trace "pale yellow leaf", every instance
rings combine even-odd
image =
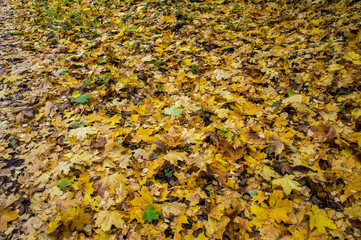
[[[275,178],[272,182],[273,185],[280,186],[283,188],[284,194],[285,192],[288,196],[290,194],[292,190],[302,191],[299,183],[293,180],[294,179],[294,175],[290,175],[286,174],[284,177],[276,179]]]
[[[123,228],[124,226],[123,216],[120,211],[103,211],[98,213],[95,223],[96,226],[101,228],[105,232],[110,230],[112,226],[114,226],[119,229]]]

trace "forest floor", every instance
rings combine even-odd
[[[361,239],[361,1],[239,1],[225,0],[183,1],[151,0],[147,1],[85,0],[0,0],[0,239],[269,239]]]

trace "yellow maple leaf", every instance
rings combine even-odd
[[[361,176],[355,174],[355,175],[351,177],[348,179],[348,183],[344,189],[345,193],[345,194],[347,197],[352,196],[357,199],[360,199],[361,197]]]
[[[73,165],[73,163],[69,162],[61,161],[63,162],[59,162],[57,167],[54,168],[51,172],[51,174],[54,174],[54,176],[58,176],[62,173],[67,176],[70,171],[70,169]],[[43,174],[44,181],[41,183],[45,184],[47,179],[45,178],[47,178],[46,174]]]
[[[185,128],[182,132],[181,135],[183,139],[184,143],[188,144],[191,143],[196,143],[200,141],[204,138],[203,133],[196,133],[196,129],[195,128],[189,129]]]
[[[142,127],[138,129],[136,133],[137,133],[136,136],[137,142],[144,141],[146,142],[149,141],[149,136],[153,133],[153,129],[151,128],[146,128]]]
[[[344,149],[340,152],[347,158],[349,158],[352,154],[352,150],[348,148]]]
[[[282,191],[278,190],[277,190],[273,192],[272,193],[270,197],[269,206],[268,206],[264,203],[261,204],[261,206],[256,205],[252,205],[251,207],[251,211],[255,216],[252,221],[253,224],[258,228],[262,226],[267,220],[271,219],[277,221],[279,224],[282,220],[283,222],[287,222],[291,219],[288,217],[288,213],[292,212],[293,208],[293,203],[290,201],[286,199],[283,200],[283,195]]]
[[[263,111],[263,107],[251,102],[246,102],[243,107],[244,109],[244,113],[247,115],[256,115],[261,112]]]
[[[353,109],[351,114],[354,118],[355,116],[355,119],[359,119],[361,116],[361,109]]]
[[[258,174],[262,176],[265,180],[269,181],[272,179],[270,178],[275,178],[276,176],[276,172],[274,170],[267,166],[263,166],[263,168],[261,170],[256,172]]]
[[[116,240],[116,237],[114,233],[108,233],[102,232],[98,234],[97,234],[94,239],[95,240]],[[83,240],[87,239],[85,237],[83,237],[85,238],[77,238]]]
[[[192,61],[192,59],[186,59],[184,60],[183,60],[185,65],[188,65],[186,66],[191,65]]]
[[[352,207],[345,208],[345,214],[349,216],[352,219],[359,219],[357,220],[361,221],[361,206],[358,205],[354,203],[353,202]]]
[[[182,213],[174,218],[172,225],[174,228],[174,239],[181,239],[181,234],[179,232],[183,229],[183,225],[181,224],[186,224],[188,222],[187,217],[184,213]]]
[[[145,209],[146,206],[153,203],[153,197],[151,193],[150,193],[148,188],[147,187],[143,187],[140,192],[140,196],[135,197],[133,200],[129,201],[130,204],[136,208],[143,209]]]
[[[271,194],[270,201],[270,205],[272,208],[269,215],[279,223],[282,221],[284,222],[288,222],[289,218],[287,214],[291,212],[293,209],[293,203],[290,201],[286,199],[283,200],[283,195],[282,191],[275,191]]]
[[[353,142],[357,142],[360,147],[361,145],[361,132],[354,132],[352,133],[344,134],[343,136],[349,141]]]
[[[174,23],[176,20],[175,16],[173,15],[169,16],[164,16],[162,20],[164,21],[162,22],[169,23]]]
[[[264,207],[256,205],[251,205],[250,211],[251,209],[251,211],[255,216],[252,221],[253,224],[258,228],[260,228],[264,222],[268,219],[268,211],[267,207]]]
[[[336,71],[344,69],[344,66],[337,64],[332,64],[326,69],[329,71]]]
[[[18,218],[19,216],[17,211],[13,211],[6,210],[2,211],[1,210],[0,223],[0,231],[2,232],[6,231],[8,227],[7,224],[9,222],[14,220]]]
[[[126,169],[128,167],[131,160],[131,154],[119,154],[114,156],[117,156],[116,161],[117,162],[119,163],[119,167],[124,168],[122,169]]]
[[[333,220],[329,219],[325,210],[321,209],[316,205],[312,205],[312,211],[311,211],[307,213],[310,217],[310,228],[312,229],[316,227],[318,232],[323,233],[327,233],[326,228],[335,229],[337,228]]]
[[[281,186],[283,188],[284,194],[285,192],[288,196],[290,194],[292,190],[302,191],[299,183],[293,180],[294,179],[294,175],[290,175],[286,174],[284,177],[276,179],[275,178],[272,182],[273,185]]]
[[[76,98],[81,95],[79,91],[74,91],[72,95],[73,100],[75,98]]]
[[[205,226],[206,228],[206,232],[209,237],[212,237],[216,239],[222,239],[222,236],[227,226],[230,221],[230,218],[226,216],[222,216],[220,220],[217,220],[211,217],[209,217],[208,221]]]
[[[91,223],[92,223],[92,218],[89,213],[86,213],[84,207],[84,206],[79,205],[76,207],[72,208],[70,212],[68,213],[67,218],[69,220],[71,220],[71,228],[76,230],[81,231],[83,230],[85,225]]]
[[[5,81],[4,80],[5,83],[9,82],[13,82],[17,81],[21,79],[21,76],[15,75],[10,75],[10,77],[9,75]]]
[[[48,225],[45,232],[47,233],[45,234],[50,234],[54,232],[61,224],[61,217],[57,217],[51,221]]]
[[[256,166],[257,164],[258,166],[258,164],[257,160],[252,157],[253,156],[248,155],[243,158],[250,164],[252,164]]]
[[[86,205],[90,206],[92,210],[100,211],[99,210],[99,204],[101,199],[101,195],[100,197],[99,195],[93,198],[90,194],[86,194],[85,196],[84,194],[83,200]],[[93,191],[93,190],[94,189],[90,190]]]
[[[217,110],[216,108],[214,112],[218,115],[218,118],[219,116],[222,120],[222,118],[226,118],[228,116],[228,112],[230,111],[229,109],[217,108]]]
[[[50,175],[47,173],[45,173],[37,177],[34,183],[34,186],[38,186],[40,188],[44,187],[49,180],[50,179]]]
[[[184,161],[187,159],[187,155],[186,152],[179,152],[173,151],[169,151],[164,157],[165,160],[170,162],[172,164],[176,166],[178,165],[177,161],[180,160],[180,161]]]
[[[361,56],[358,54],[352,51],[353,52],[349,52],[348,55],[344,56],[343,58],[350,61],[354,64],[359,65],[361,65]]]
[[[187,199],[190,203],[189,204],[190,206],[194,206],[198,204],[199,203],[201,199],[206,199],[207,197],[206,193],[200,188],[196,188],[196,189],[190,191],[186,193],[186,201]]]
[[[73,129],[69,131],[69,136],[72,137],[76,136],[77,140],[82,141],[87,138],[87,134],[90,135],[97,133],[99,131],[96,128],[92,127],[81,127],[79,128]]]
[[[232,92],[221,90],[223,89],[219,89],[215,91],[215,93],[219,94],[219,95],[228,101],[232,101],[234,98],[234,96],[230,93]]]
[[[112,226],[116,226],[115,227],[120,229],[124,227],[123,215],[122,215],[120,211],[103,211],[98,213],[97,218],[95,224],[96,226],[101,228],[105,232],[110,230]]]
[[[122,188],[125,181],[126,181],[124,175],[117,173],[107,176],[105,176],[98,181],[94,184],[94,189],[103,197],[106,191],[110,191],[109,190],[111,187],[116,188]]]
[[[175,216],[179,215],[180,213],[185,212],[186,207],[184,203],[174,202],[172,203],[164,203],[161,207],[162,212],[165,213],[168,217],[168,215],[173,214]]]
[[[295,105],[293,104],[301,103],[305,101],[305,99],[304,95],[300,94],[296,94],[294,95],[289,97],[282,100],[282,103],[286,105],[290,104]]]
[[[121,123],[122,117],[123,116],[115,115],[109,120],[109,123],[114,126],[118,123]]]
[[[225,207],[223,203],[221,204],[215,205],[211,205],[211,208],[210,212],[208,216],[217,220],[221,220],[222,217],[224,213]]]
[[[266,239],[273,240],[280,239],[284,236],[286,232],[285,229],[278,225],[273,223],[267,222],[259,229],[261,237],[258,239]],[[287,238],[282,238],[283,240],[287,240]],[[289,238],[288,240],[290,240]]]
[[[219,81],[223,79],[227,79],[229,78],[231,74],[224,71],[220,69],[215,69],[217,70],[214,70],[213,74],[215,78],[215,79]]]
[[[207,238],[203,232],[201,233],[196,237],[195,237],[191,234],[185,236],[184,239],[187,240],[205,240],[210,238]]]

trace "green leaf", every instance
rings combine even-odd
[[[198,67],[197,65],[191,65],[190,67],[190,71],[193,73],[195,73],[197,71]]]
[[[179,109],[175,106],[171,106],[164,109],[164,114],[174,116],[180,116],[182,113],[182,109]]]
[[[159,155],[160,154],[156,152],[152,152],[149,156],[149,160],[155,160]]]
[[[257,195],[257,189],[255,189],[249,192],[250,196],[252,196],[252,197]]]
[[[272,148],[268,147],[267,147],[265,151],[267,153],[265,154],[270,154],[274,152],[274,150]]]
[[[164,169],[164,172],[165,176],[169,177],[170,176],[173,174],[173,170],[169,169]]]
[[[70,180],[62,179],[60,183],[57,184],[57,186],[63,189],[67,187],[72,185],[72,180]]]
[[[276,102],[274,103],[269,107],[278,108],[279,106],[279,102]]]
[[[91,84],[91,80],[89,76],[86,76],[85,80],[84,78],[85,85],[90,86]]]
[[[146,221],[151,222],[153,220],[155,220],[159,219],[159,214],[156,213],[156,208],[151,204],[147,206],[145,211],[143,211],[143,216]]]
[[[17,140],[13,138],[10,143],[13,147],[19,142]]]
[[[24,35],[24,33],[20,31],[18,32],[14,31],[16,32],[8,32],[9,35]]]
[[[81,95],[71,100],[71,102],[78,103],[84,103],[88,102],[88,99],[92,97],[88,95]]]

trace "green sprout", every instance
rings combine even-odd
[[[164,172],[165,176],[169,177],[170,176],[172,175],[174,171],[170,169],[166,168],[165,170],[164,168]]]

